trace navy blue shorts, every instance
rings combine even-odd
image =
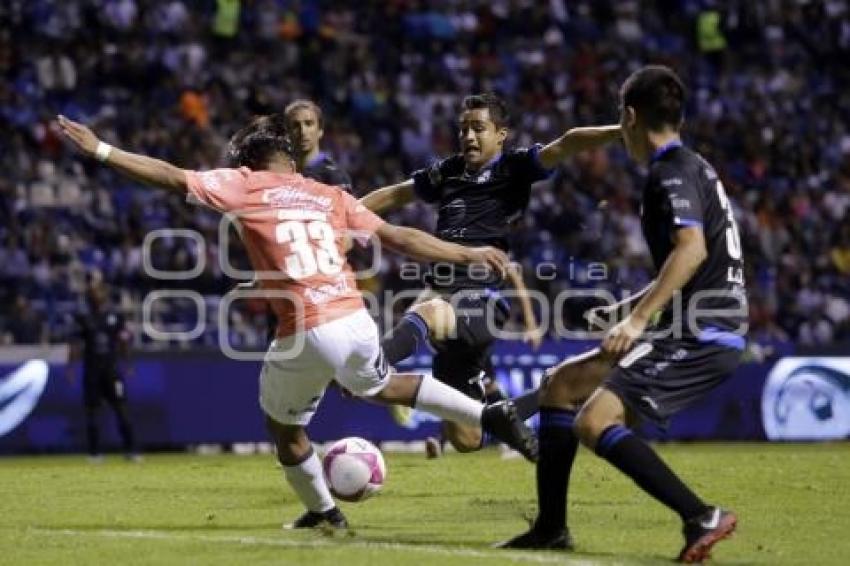
[[[604,383],[604,387],[616,394],[627,407],[644,419],[652,421],[664,428],[672,415],[694,403],[729,378],[740,362],[742,351],[732,347],[711,343],[700,342],[695,339],[679,339],[666,338],[653,341],[640,341],[620,360]]]
[[[496,338],[494,330],[503,328],[510,314],[510,307],[508,301],[496,293],[485,291],[465,291],[454,305],[456,314],[456,337],[434,344],[436,351],[433,361],[433,374],[435,378],[476,399],[482,399],[482,388],[493,380],[493,370],[491,360],[492,345]],[[474,381],[483,371],[485,376],[481,383]]]

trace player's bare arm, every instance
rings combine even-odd
[[[544,333],[541,327],[538,325],[531,301],[528,289],[524,282],[522,275],[521,270],[517,264],[512,263],[506,273],[507,279],[516,290],[519,303],[522,310],[525,327],[523,341],[529,343],[535,351],[538,349],[542,343]]]
[[[634,342],[644,331],[653,313],[664,308],[676,292],[686,285],[708,255],[702,227],[693,226],[678,229],[673,236],[674,248],[660,270],[654,284],[638,303],[632,313],[608,332],[602,346],[603,350],[613,355],[621,355],[628,351]]]
[[[627,297],[613,304],[603,305],[589,309],[583,314],[583,318],[587,321],[590,330],[607,330],[630,313],[637,302],[645,295],[646,295],[655,283],[654,279],[642,289],[636,293],[628,295]]]
[[[540,163],[548,170],[572,155],[597,148],[620,139],[621,135],[620,124],[611,125],[592,127],[579,127],[570,129],[560,137],[543,147],[539,154]]]
[[[359,200],[366,208],[379,215],[381,215],[404,206],[416,199],[414,184],[412,178],[400,183],[376,189]]]
[[[110,146],[99,139],[90,128],[60,115],[57,119],[62,134],[85,155],[96,159],[126,175],[143,183],[183,193],[188,190],[186,174],[184,170],[164,161],[129,152]]]
[[[502,274],[508,270],[509,260],[506,254],[502,251],[492,247],[468,247],[446,242],[419,230],[407,227],[393,225],[388,223],[381,226],[376,233],[383,244],[412,258],[424,261],[444,261],[463,264],[482,263]]]

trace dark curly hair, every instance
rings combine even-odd
[[[284,116],[279,114],[256,117],[246,126],[235,133],[229,141],[227,151],[227,162],[230,167],[246,167],[253,170],[265,170],[275,155],[283,154],[293,160],[294,152],[291,140],[286,132]]]

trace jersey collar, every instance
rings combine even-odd
[[[325,159],[326,155],[324,151],[320,151],[317,155],[306,164],[306,167],[312,167],[320,163],[321,163],[321,161]]]
[[[664,154],[676,148],[684,146],[680,139],[674,139],[659,147],[654,151],[650,158],[650,163],[654,162],[661,158]]]
[[[465,165],[464,170],[464,175],[469,178],[476,178],[495,165],[502,157],[503,153],[500,152],[496,155],[479,169],[474,172],[469,171]]]

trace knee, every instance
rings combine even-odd
[[[419,315],[426,323],[429,329],[430,338],[435,341],[442,341],[452,336],[455,330],[456,324],[454,309],[449,303],[441,299],[435,298],[418,304],[412,307],[411,311]]]
[[[413,407],[416,401],[415,397],[422,380],[422,376],[415,374],[400,374],[392,373],[387,383],[382,389],[374,394],[364,397],[372,401],[383,404],[395,404]]]
[[[539,395],[539,402],[541,406],[578,410],[582,403],[586,396],[575,390],[574,381],[571,377],[572,368],[556,368],[548,371],[551,372],[541,385]]]
[[[603,418],[587,407],[580,411],[575,420],[574,425],[574,431],[582,444],[589,449],[594,450],[596,445],[596,441],[605,429],[613,424],[610,420]]]

